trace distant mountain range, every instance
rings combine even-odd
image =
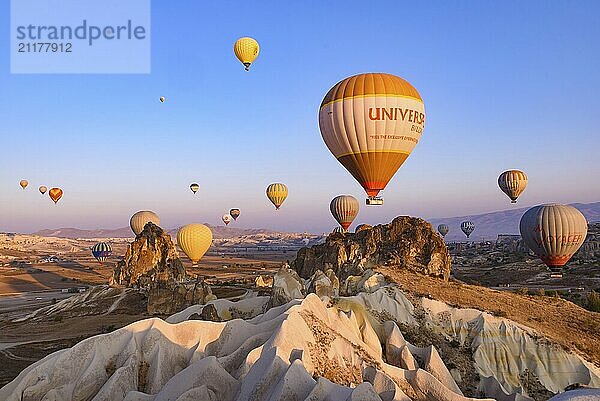
[[[466,239],[460,228],[461,222],[467,220],[472,221],[475,225],[475,230],[471,236],[470,240],[495,239],[498,234],[519,234],[519,220],[528,207],[520,208],[473,215],[428,219],[435,228],[440,224],[447,224],[451,230],[446,237],[446,241],[462,241]],[[98,229],[90,230],[71,228],[47,229],[41,230],[32,234],[42,236],[68,238],[132,238],[133,234],[129,227],[114,229]],[[265,229],[246,229],[231,227],[207,225],[211,228],[214,238],[232,238],[245,235],[268,234],[276,234],[277,232]],[[572,205],[581,211],[589,222],[600,222],[600,202],[586,204],[576,203]],[[172,236],[176,235],[178,228],[167,229]]]
[[[520,234],[519,229],[519,224],[521,217],[529,207],[522,208],[491,212],[482,214],[442,218],[433,218],[427,220],[437,229],[438,224],[448,224],[450,231],[445,237],[446,241],[463,241],[467,239],[460,229],[461,222],[468,220],[475,224],[475,229],[469,240],[496,239],[498,234]],[[596,222],[600,221],[600,202],[586,204],[578,203],[571,204],[583,213],[588,222]]]

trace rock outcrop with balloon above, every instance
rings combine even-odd
[[[340,282],[344,283],[350,276],[360,276],[367,270],[379,265],[392,266],[446,279],[450,276],[451,261],[449,253],[443,240],[428,222],[423,219],[405,216],[401,216],[394,219],[391,223],[372,227],[365,227],[356,233],[335,233],[328,236],[325,243],[300,250],[295,260],[290,263],[291,268],[297,272],[303,279],[308,279],[318,270],[325,271],[331,268],[339,278]]]

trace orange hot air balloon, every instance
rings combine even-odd
[[[509,170],[502,173],[498,178],[498,184],[501,190],[511,199],[511,203],[516,203],[517,199],[520,195],[525,189],[527,185],[528,181],[527,175],[523,172],[519,170]]]
[[[59,188],[54,187],[56,188],[51,188],[49,191],[49,195],[51,199],[55,202],[56,205],[63,195],[63,191]]]
[[[28,185],[28,181],[26,180],[22,180],[20,181],[20,185],[24,190]]]
[[[357,75],[344,79],[331,88],[322,101],[319,112],[319,126],[325,144],[336,158],[364,188],[368,196],[367,204],[382,204],[382,199],[376,197],[385,187],[410,154],[419,140],[425,124],[425,113],[423,100],[417,90],[409,83],[403,79],[393,75],[382,73],[367,73]]]
[[[39,187],[39,191],[41,194],[45,194],[47,191],[47,187],[45,186],[41,186]]]

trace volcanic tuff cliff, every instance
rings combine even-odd
[[[118,262],[115,268],[111,283],[130,287],[135,285],[143,287],[156,282],[171,282],[185,279],[186,273],[170,235],[165,230],[150,222],[145,225],[143,230],[128,247],[124,259]]]
[[[419,218],[401,216],[395,218],[391,223],[370,228],[366,227],[357,233],[347,233],[343,234],[335,233],[329,235],[323,244],[301,249],[290,265],[302,278],[309,279],[317,270],[326,271],[331,268],[343,283],[350,276],[360,276],[370,268],[382,265],[392,266],[442,278],[448,280],[450,274],[451,264],[450,255],[442,238],[427,221]]]

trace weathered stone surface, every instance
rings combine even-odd
[[[331,234],[327,237],[326,242],[309,248],[304,248],[299,251],[296,259],[291,262],[291,268],[297,272],[300,277],[308,279],[318,270],[325,271],[331,268],[344,284],[349,276],[362,276],[365,270],[382,265],[415,271],[420,273],[443,278],[447,280],[450,274],[451,262],[450,255],[442,238],[427,221],[419,218],[401,216],[394,219],[391,223],[370,228],[366,227],[357,233]]]
[[[210,287],[200,280],[195,283],[187,284],[173,282],[169,283],[160,282],[153,285],[148,289],[148,297],[147,312],[152,315],[161,315],[172,314],[182,310],[192,305],[205,303],[215,298]]]
[[[271,276],[267,276],[259,275],[255,280],[255,286],[261,288],[268,288],[273,286],[273,277]]]
[[[271,305],[274,306],[282,305],[294,299],[299,299],[304,297],[305,293],[304,285],[303,281],[294,270],[291,270],[287,264],[284,264],[275,275],[273,279],[273,287],[271,299]]]
[[[143,287],[158,282],[172,282],[181,281],[186,278],[186,273],[182,263],[179,258],[177,251],[169,234],[161,228],[149,221],[142,231],[128,247],[124,259],[116,264],[111,280],[111,284],[123,285],[129,287],[136,286]]]
[[[337,288],[334,284],[330,278],[326,274],[319,270],[318,269],[309,281],[308,292],[314,293],[321,298],[326,297],[337,297],[339,294],[339,281],[337,281]]]

